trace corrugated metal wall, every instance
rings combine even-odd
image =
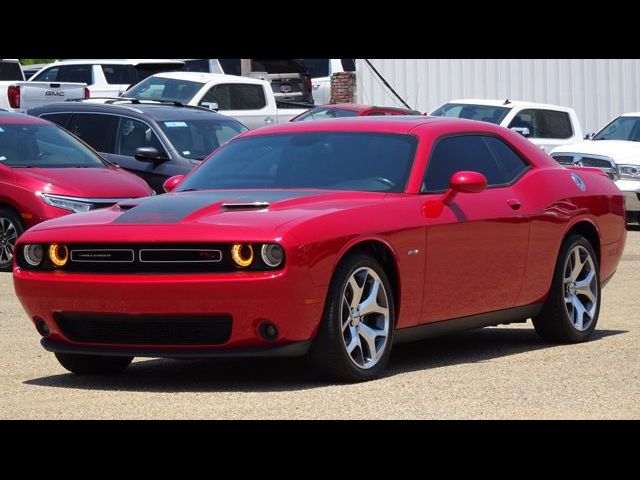
[[[429,112],[449,100],[457,98],[481,98],[522,100],[562,105],[575,108],[585,133],[597,130],[614,117],[625,112],[640,111],[640,59],[369,59],[386,80],[411,107],[424,112]],[[387,89],[362,59],[357,59],[357,98],[360,103],[400,106],[400,102]]]

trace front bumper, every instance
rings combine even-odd
[[[79,274],[60,272],[34,272],[15,267],[14,272],[14,285],[17,296],[34,324],[41,319],[46,323],[50,333],[44,338],[43,346],[52,351],[70,351],[118,355],[171,357],[188,356],[264,356],[299,354],[305,346],[283,348],[290,345],[310,341],[314,336],[321,318],[326,289],[313,286],[306,268],[285,269],[280,272],[246,272],[223,274]],[[228,315],[232,318],[231,333],[226,342],[217,344],[171,343],[156,344],[139,340],[116,343],[72,339],[57,322],[60,312],[92,315],[115,314],[151,318],[169,315],[177,317]],[[259,327],[265,321],[277,326],[278,336],[274,341],[267,341],[260,335]],[[125,321],[122,328],[128,328]]]
[[[619,180],[615,182],[617,187],[621,190],[624,196],[625,200],[625,210],[633,212],[640,212],[640,181],[632,180]]]

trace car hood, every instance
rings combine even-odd
[[[350,209],[360,208],[384,201],[386,194],[380,193],[315,190],[211,190],[167,194],[122,202],[111,208],[66,216],[44,222],[30,229],[31,241],[66,241],[91,242],[102,241],[141,242],[174,241],[178,242],[201,241],[227,241],[276,239],[287,229],[312,218]],[[56,230],[55,236],[50,235],[52,230]]]
[[[625,141],[619,140],[591,140],[573,144],[565,145],[554,148],[550,154],[561,153],[567,153],[590,154],[605,156],[612,158],[616,163],[625,164],[640,164],[640,142]]]
[[[46,193],[74,196],[88,198],[135,198],[152,194],[151,190],[144,180],[119,168],[13,168],[16,179]]]

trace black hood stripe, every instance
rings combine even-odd
[[[242,203],[263,202],[272,203],[322,194],[317,191],[299,191],[295,190],[289,191],[249,190],[251,191],[215,191],[189,192],[148,197],[116,219],[114,223],[177,223],[193,213],[217,203]]]

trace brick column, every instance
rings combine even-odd
[[[340,72],[332,75],[331,79],[330,102],[331,104],[340,103],[349,103],[354,101],[355,97],[355,89],[356,77],[354,72]]]

